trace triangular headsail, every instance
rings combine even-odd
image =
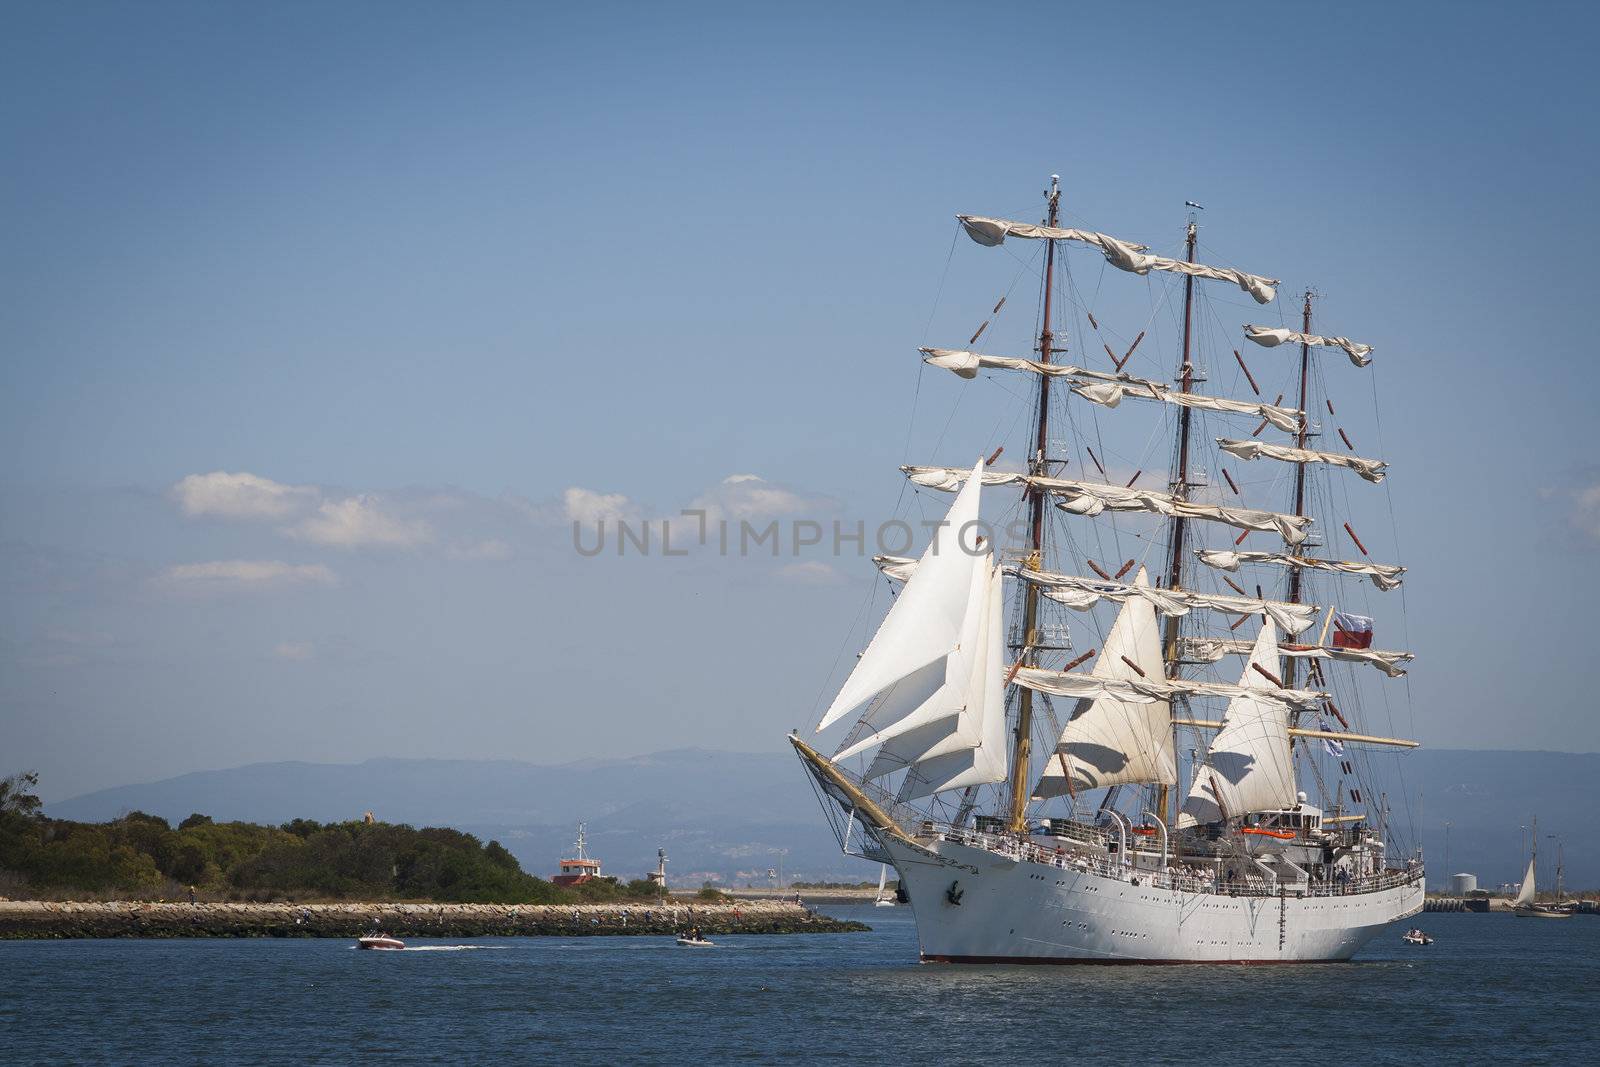
[[[980,459],[922,557],[916,576],[905,586],[817,728],[824,729],[876,695],[915,672],[948,655],[958,643],[971,589],[973,569],[981,564],[981,557],[972,549],[984,472]]]
[[[1536,897],[1535,857],[1530,859],[1525,875],[1517,894],[1512,901],[1513,906],[1524,907],[1534,904]]]
[[[1278,686],[1263,671],[1274,674],[1278,661],[1278,634],[1270,619],[1263,624],[1239,684],[1246,691],[1231,700],[1222,720],[1223,726],[1211,743],[1204,764],[1195,766],[1193,783],[1181,811],[1179,826],[1209,823],[1254,812],[1274,810],[1293,805],[1297,799],[1289,743],[1287,711],[1282,703],[1269,697]]]

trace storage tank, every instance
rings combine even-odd
[[[1476,875],[1469,873],[1458,873],[1451,876],[1450,890],[1452,896],[1464,896],[1477,890],[1478,886]]]

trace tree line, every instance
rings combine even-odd
[[[191,889],[205,899],[250,900],[351,900],[555,904],[655,898],[660,891],[647,880],[596,879],[576,887],[560,887],[523,871],[514,856],[502,846],[453,829],[360,821],[322,823],[302,818],[277,826],[219,821],[194,813],[174,827],[165,818],[136,811],[102,824],[49,818],[41,813],[36,774],[28,771],[0,780],[0,893],[41,897],[105,896],[185,898]]]

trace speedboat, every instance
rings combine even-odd
[[[713,942],[701,936],[696,937],[685,933],[677,938],[677,944],[681,946],[696,947],[716,947]]]
[[[381,934],[373,934],[357,938],[357,947],[361,949],[384,950],[401,950],[405,948],[404,942],[396,938]]]
[[[1402,939],[1405,943],[1415,945],[1431,945],[1435,940],[1420,929],[1412,929],[1403,934]]]

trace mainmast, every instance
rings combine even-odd
[[[1023,686],[1018,693],[1018,717],[1014,736],[1009,823],[1010,830],[1021,834],[1026,828],[1025,810],[1030,788],[1033,691]],[[1048,419],[1051,376],[1040,373],[1035,447],[1029,461],[1030,474],[1048,476]],[[1049,238],[1046,242],[1046,263],[1040,332],[1038,342],[1038,360],[1043,363],[1050,363],[1053,347],[1052,314],[1053,276],[1056,241]],[[1033,570],[1041,570],[1047,496],[1044,490],[1030,484],[1028,491],[1030,526],[1029,556],[1023,564]],[[1023,641],[1020,658],[1031,666],[1034,658],[1040,592],[1035,582],[1024,582]],[[1059,175],[1052,175],[1047,200],[1047,227],[1057,227],[1059,220]]]
[[[1302,342],[1300,348],[1298,407],[1302,413],[1295,440],[1295,448],[1306,449],[1309,432],[1309,409],[1307,405],[1310,343]],[[1295,463],[1295,482],[1294,515],[1305,515],[1306,463]],[[1301,603],[1302,571],[1301,567],[1291,567],[1288,579],[1288,602]],[[1310,334],[1312,292],[1308,288],[1304,295],[1302,323],[1302,334]],[[1285,663],[1284,677],[1287,685],[1293,688],[1296,682],[1298,662],[1290,657]],[[1296,557],[1304,554],[1303,546],[1293,546],[1290,550]]]
[[[1180,388],[1183,393],[1193,392],[1194,368],[1191,356],[1194,276],[1185,274]],[[1191,408],[1184,406],[1179,411],[1179,433],[1176,469],[1171,491],[1178,499],[1188,499],[1188,478]],[[1166,584],[1169,589],[1181,589],[1186,535],[1186,518],[1176,515],[1172,520],[1170,559]],[[1178,651],[1181,627],[1180,616],[1173,615],[1166,618],[1164,629],[1164,644],[1168,678],[1176,677],[1180,669]],[[1186,261],[1195,262],[1197,227],[1192,216],[1186,234]],[[1167,816],[1171,788],[1162,784],[1157,797],[1156,810]]]

